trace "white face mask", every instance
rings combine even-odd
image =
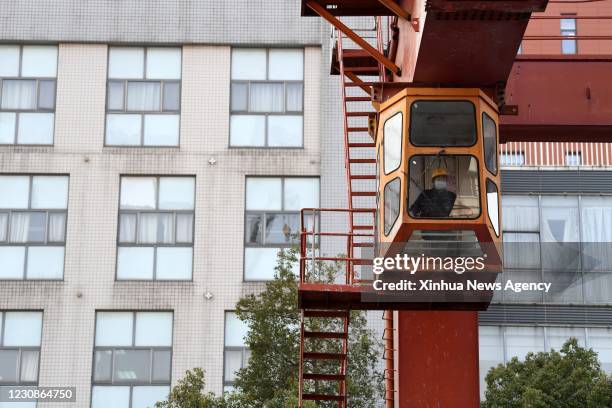
[[[440,177],[441,178],[436,178],[434,181],[434,188],[438,190],[443,190],[447,188],[447,182],[445,179]]]

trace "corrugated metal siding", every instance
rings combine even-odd
[[[612,307],[547,305],[521,305],[515,304],[511,305],[493,304],[484,312],[479,312],[479,324],[545,324],[568,325],[603,326],[612,326]]]
[[[612,171],[593,171],[589,170],[577,171],[555,170],[502,170],[501,174],[502,182],[502,193],[612,193]]]

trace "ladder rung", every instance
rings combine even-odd
[[[376,192],[360,191],[352,191],[351,194],[353,196],[362,196],[360,197],[367,196],[376,196]]]
[[[370,225],[353,225],[353,229],[356,230],[373,230],[374,228],[374,226]]]
[[[309,373],[303,373],[303,378],[307,380],[314,380],[335,381],[342,381],[345,379],[345,375],[339,374],[329,374]]]
[[[352,264],[355,265],[371,265],[373,264],[373,260],[371,259],[367,259],[364,258],[360,259],[356,259],[352,261]]]
[[[379,70],[380,69],[376,66],[368,66],[350,67],[346,67],[345,65],[344,69],[345,73],[347,70],[348,72],[371,73],[378,74]]]
[[[304,317],[319,317],[323,318],[336,317],[341,317],[345,318],[349,317],[349,312],[345,310],[304,310]]]
[[[347,130],[349,132],[368,132],[368,127],[348,127]]]
[[[356,180],[372,180],[376,179],[376,176],[374,175],[351,175],[350,178]]]
[[[349,148],[371,148],[376,147],[376,144],[374,143],[369,143],[353,142],[349,142],[348,145]]]
[[[348,96],[344,99],[348,102],[367,102],[371,101],[371,97],[367,96]]]
[[[303,394],[302,397],[303,400],[313,400],[324,401],[322,400],[329,401],[344,401],[345,397],[341,395],[337,395],[315,394]]]
[[[346,358],[346,354],[336,353],[331,353],[309,352],[304,352],[303,355],[304,359],[319,360],[345,360]]]
[[[365,163],[374,164],[376,163],[376,159],[372,159],[356,158],[352,158],[354,159],[349,159],[349,163]]]
[[[374,247],[374,243],[368,242],[354,242],[353,245],[355,247]]]
[[[346,112],[346,116],[354,117],[359,116],[369,116],[369,115],[374,112]]]
[[[304,333],[304,337],[307,338],[316,338],[337,339],[342,339],[347,338],[347,333],[339,332],[318,332],[305,331]]]
[[[369,86],[373,86],[378,84],[377,82],[363,81],[357,83],[355,82],[345,82],[344,85],[348,87],[352,87]]]

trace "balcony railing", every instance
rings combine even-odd
[[[509,142],[504,144],[500,145],[500,166],[507,167],[513,168],[518,167],[612,167],[612,144],[608,143],[546,142]]]

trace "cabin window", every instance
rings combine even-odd
[[[479,168],[477,160],[474,156],[466,155],[451,155],[447,156],[433,155],[419,155],[411,157],[409,169],[408,204],[410,215],[415,218],[429,218],[474,219],[480,215],[479,187]]]
[[[497,152],[497,130],[495,122],[487,113],[483,113],[482,118],[484,148],[485,163],[486,167],[492,174],[497,174],[497,162],[496,158]]]
[[[474,104],[468,101],[421,100],[413,103],[411,107],[410,139],[412,144],[418,146],[473,146],[476,141],[476,117]]]
[[[400,199],[401,185],[400,178],[398,177],[386,184],[384,191],[384,227],[385,235],[389,234],[399,215],[400,207]]]
[[[498,190],[496,185],[492,180],[487,179],[486,183],[487,199],[487,211],[489,219],[497,237],[500,233],[499,228],[499,205]]]
[[[402,144],[403,117],[402,112],[399,112],[394,115],[385,121],[384,128],[384,139],[383,143],[384,153],[384,171],[386,175],[396,170],[399,167],[401,162]]]

